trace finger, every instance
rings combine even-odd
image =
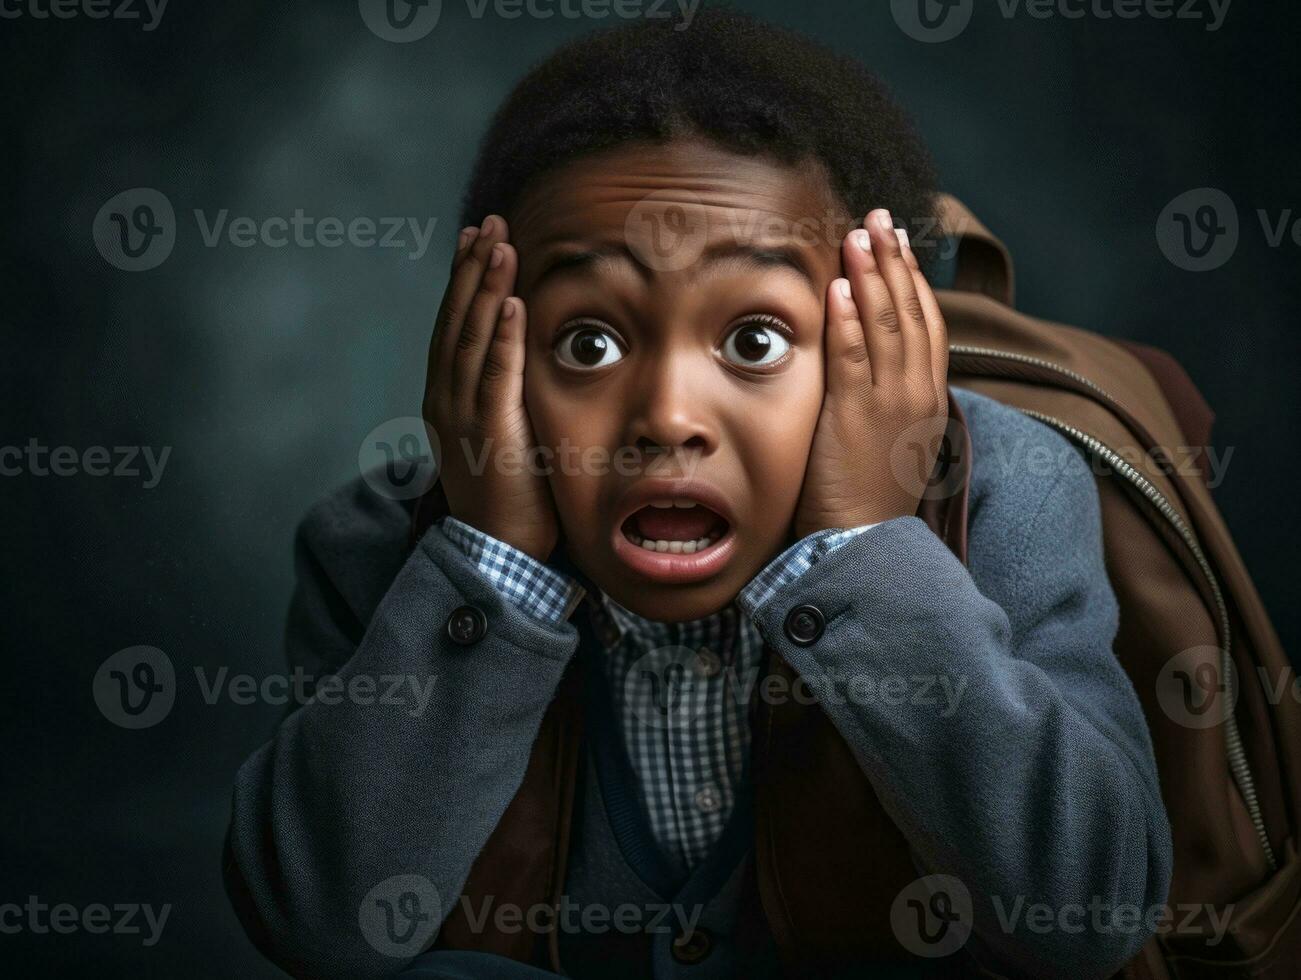
[[[863,325],[852,292],[852,287],[848,279],[836,278],[829,286],[826,307],[826,387],[828,392],[834,394],[858,388],[871,383],[872,373],[868,347]]]
[[[525,357],[526,313],[522,300],[512,296],[503,301],[493,337],[488,349],[481,374],[478,395],[479,409],[485,414],[495,411],[499,413],[511,406],[522,406]]]
[[[902,376],[911,381],[925,380],[928,388],[933,387],[930,356],[930,340],[924,313],[908,261],[912,250],[903,244],[907,233],[896,232],[889,211],[878,209],[870,213],[865,221],[876,260],[892,300],[898,321],[903,357]]]
[[[491,249],[486,270],[479,290],[472,300],[464,318],[454,346],[451,370],[452,398],[464,406],[471,405],[477,395],[484,364],[504,301],[514,287],[517,258],[515,250],[507,242],[497,242]]]
[[[429,417],[429,401],[431,384],[435,378],[438,359],[438,354],[445,331],[439,327],[443,314],[442,308],[435,320],[435,328],[431,333],[427,357],[426,394],[425,416]],[[480,232],[480,227],[471,225],[460,230],[454,251],[449,278],[449,285]],[[446,305],[446,295],[443,303]]]
[[[480,227],[471,225],[464,228],[459,233],[452,263],[452,270],[455,271],[468,253],[469,247],[477,238],[480,233]]]
[[[877,265],[868,232],[856,229],[847,236],[842,247],[842,260],[864,331],[873,384],[879,384],[891,377],[897,376],[902,369],[903,357],[898,320],[890,293]]]
[[[930,285],[916,262],[915,256],[912,256],[911,266],[919,300],[923,309],[929,335],[932,376],[936,387],[937,405],[947,406],[948,346],[947,326],[938,302]]]
[[[471,303],[478,293],[488,268],[492,248],[497,242],[505,240],[508,232],[505,220],[498,215],[489,215],[485,219],[478,233],[466,247],[453,271],[436,320],[431,356],[430,375],[446,378],[463,324]]]

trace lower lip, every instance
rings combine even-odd
[[[641,576],[658,582],[673,584],[696,582],[714,575],[722,569],[735,553],[736,535],[731,525],[722,536],[703,551],[687,555],[668,552],[652,552],[628,539],[620,526],[614,529],[613,549],[616,556],[626,565]]]

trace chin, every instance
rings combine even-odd
[[[669,590],[639,586],[606,589],[598,584],[604,593],[620,605],[638,615],[657,622],[670,623],[688,622],[712,615],[728,607],[734,600],[739,590],[715,587],[685,586]]]

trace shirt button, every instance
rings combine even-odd
[[[698,651],[694,665],[697,674],[703,678],[711,678],[717,676],[721,669],[722,663],[721,658],[711,650],[703,648]]]
[[[806,604],[792,608],[785,621],[784,629],[789,639],[796,644],[802,646],[811,645],[819,639],[825,629],[825,617],[818,607]]]
[[[712,936],[706,929],[697,928],[675,938],[671,946],[671,952],[674,959],[678,962],[685,965],[693,965],[701,962],[709,955],[712,949]]]
[[[487,628],[487,620],[485,614],[477,607],[466,605],[457,608],[450,615],[446,624],[446,633],[453,643],[463,646],[468,646],[477,642],[485,635]]]
[[[698,790],[693,798],[696,806],[702,813],[716,813],[722,806],[722,798],[717,788],[711,784]]]

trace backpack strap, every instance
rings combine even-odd
[[[956,269],[952,286],[955,291],[985,295],[1009,307],[1014,307],[1014,269],[1008,248],[961,201],[946,192],[935,197],[941,230],[957,243]],[[1204,484],[1211,478],[1205,448],[1210,446],[1211,430],[1215,415],[1181,365],[1168,353],[1160,348],[1119,337],[1110,337],[1112,341],[1134,355],[1150,372],[1170,406],[1190,446],[1199,448],[1194,463]]]
[[[582,748],[583,706],[583,679],[576,657],[563,677],[555,697],[544,716],[520,786],[473,864],[460,893],[476,913],[487,899],[495,906],[529,909],[542,904],[559,909],[566,872]],[[438,950],[469,950],[484,952],[559,971],[559,929],[552,928],[539,934],[527,928],[504,932],[487,923],[476,928],[466,910],[466,902],[459,900],[445,921],[432,948]]]
[[[981,293],[1009,307],[1013,307],[1015,298],[1015,280],[1013,263],[1008,249],[970,210],[955,197],[946,193],[939,193],[935,200],[941,230],[957,243],[956,269],[953,288],[958,291]]]
[[[764,683],[757,683],[751,703],[753,785],[755,793],[755,878],[760,909],[742,906],[742,934],[748,937],[761,930],[762,924],[747,923],[745,915],[760,915],[771,931],[783,967],[790,976],[831,977],[858,975],[864,963],[918,966],[918,960],[901,945],[890,926],[890,907],[899,891],[918,876],[906,838],[886,812],[873,787],[828,716],[820,707],[792,697],[775,704],[757,696]],[[917,514],[964,564],[967,556],[967,509],[972,450],[965,418],[950,390],[948,398],[950,421],[937,463]],[[771,648],[765,648],[765,671],[783,678],[789,691],[798,677],[796,670]],[[969,959],[956,956],[950,965],[960,976],[972,976]]]

